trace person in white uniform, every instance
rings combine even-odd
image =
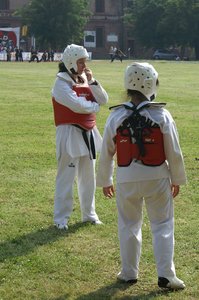
[[[106,104],[108,100],[108,95],[101,85],[94,78],[91,71],[86,65],[86,61],[89,57],[87,50],[81,46],[73,44],[67,46],[64,51],[62,61],[59,65],[59,71],[52,90],[52,97],[56,130],[56,155],[58,163],[54,204],[54,221],[56,226],[60,229],[68,230],[68,221],[71,215],[73,208],[73,190],[76,177],[81,211],[81,218],[83,222],[90,222],[94,224],[101,224],[95,209],[95,191],[96,187],[95,174],[95,164],[96,152],[100,150],[102,141],[101,136],[96,126],[96,113],[100,111],[100,106]]]
[[[144,200],[150,222],[153,240],[153,246],[158,276],[158,286],[162,288],[182,289],[186,286],[183,281],[177,278],[174,263],[174,217],[173,198],[179,194],[179,186],[186,183],[186,177],[182,153],[180,148],[178,135],[175,123],[170,113],[164,107],[165,103],[152,102],[156,97],[158,81],[158,74],[152,65],[145,63],[139,63],[135,62],[128,66],[125,72],[125,87],[130,101],[112,108],[113,110],[107,120],[104,131],[102,149],[100,155],[97,176],[97,185],[103,187],[103,194],[110,199],[114,196],[113,176],[114,170],[114,154],[117,158],[116,179],[116,198],[118,213],[118,227],[120,246],[121,263],[122,267],[117,276],[120,281],[136,283],[138,279],[142,240],[142,213]]]

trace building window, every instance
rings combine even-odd
[[[0,0],[0,10],[9,10],[9,1],[7,0]]]
[[[84,46],[86,47],[90,47],[95,48],[96,46],[96,32],[94,31],[84,31]]]
[[[96,13],[104,13],[105,11],[105,1],[103,0],[96,0],[95,3],[96,9]]]
[[[103,47],[104,45],[104,29],[102,27],[98,27],[97,29],[96,27],[96,47]]]

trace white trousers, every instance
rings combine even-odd
[[[61,155],[58,161],[58,168],[56,180],[56,186],[54,206],[54,222],[57,224],[66,225],[73,209],[73,189],[76,175],[78,179],[77,181],[79,198],[81,211],[81,215],[82,221],[94,221],[99,219],[95,211],[95,191],[96,187],[95,178],[95,160],[90,160],[89,156],[84,156],[76,158],[73,158],[65,152],[61,154]]]
[[[133,182],[117,184],[117,190],[118,224],[118,228],[120,245],[120,249],[122,268],[121,272],[123,277],[127,280],[137,278],[139,271],[139,262],[141,253],[142,239],[142,215],[143,201],[145,201],[148,217],[150,222],[153,240],[153,246],[158,276],[159,277],[171,277],[175,276],[175,268],[173,260],[174,252],[174,232],[173,199],[171,192],[170,182],[168,178],[155,180],[138,182]]]

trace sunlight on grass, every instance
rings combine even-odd
[[[199,87],[198,82],[199,64],[192,62],[168,62],[154,61],[153,64],[159,73],[160,85],[157,101],[165,101],[177,124],[187,172],[188,185],[181,188],[181,192],[175,201],[175,217],[176,241],[175,262],[178,276],[184,280],[187,286],[186,290],[179,292],[164,292],[157,288],[157,277],[153,255],[149,223],[144,210],[143,235],[143,248],[140,266],[140,276],[138,284],[134,286],[122,284],[116,281],[116,275],[120,268],[119,245],[117,234],[117,213],[115,200],[109,201],[103,197],[101,189],[97,188],[96,197],[97,212],[104,223],[103,227],[80,223],[80,211],[77,191],[75,190],[74,210],[69,225],[68,233],[57,231],[53,225],[53,208],[54,184],[56,173],[55,142],[55,131],[51,98],[51,90],[58,68],[56,63],[14,63],[0,62],[0,89],[1,93],[0,102],[1,107],[0,130],[1,139],[0,150],[1,167],[0,196],[1,209],[0,216],[1,233],[0,256],[1,267],[0,272],[0,300],[55,300],[76,299],[80,300],[129,299],[199,299],[198,286],[198,211],[199,196],[198,185],[199,155],[198,151],[199,129],[198,121],[199,117],[198,101],[199,97]],[[99,131],[103,133],[104,124],[109,113],[108,106],[123,102],[126,98],[123,87],[123,77],[124,71],[129,61],[109,63],[111,61],[89,61],[89,65],[93,72],[96,79],[100,81],[109,94],[109,104],[101,108],[101,112],[97,116]]]

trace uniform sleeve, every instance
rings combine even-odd
[[[106,124],[103,136],[103,141],[99,159],[98,171],[97,173],[96,182],[97,186],[105,187],[109,186],[113,184],[114,161],[114,157],[116,150],[116,149],[114,141],[114,135],[112,130],[111,129],[110,125]]]
[[[171,179],[171,183],[175,185],[179,185],[186,184],[186,176],[184,162],[182,152],[180,147],[178,134],[175,122],[171,119],[164,127],[163,129],[164,133],[163,135],[164,139],[164,145],[165,153],[169,168]]]
[[[69,108],[73,111],[77,113],[81,113],[86,114],[91,113],[95,113],[99,111],[100,107],[98,103],[90,101],[88,101],[83,97],[78,97],[77,95],[72,89],[69,83],[64,80],[57,78],[55,82],[55,84],[52,90],[52,96],[55,98],[57,102]]]
[[[90,87],[93,94],[98,104],[99,103],[101,105],[105,105],[108,101],[108,95],[104,89],[100,84],[100,83],[94,80],[92,83],[89,83],[89,87]]]

